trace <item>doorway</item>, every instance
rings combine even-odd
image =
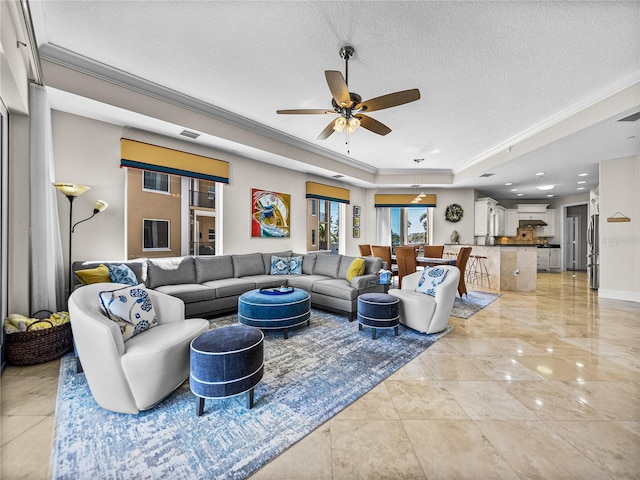
[[[566,270],[579,271],[586,271],[586,230],[587,204],[583,205],[578,205],[567,207],[566,212],[564,231],[565,232],[563,249],[565,253],[564,257]]]

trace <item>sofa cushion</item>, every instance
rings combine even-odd
[[[339,269],[340,267],[341,257],[340,255],[324,254],[316,255],[316,263],[313,271],[314,275],[322,275],[327,276],[333,278],[338,278]]]
[[[306,275],[310,275],[314,273],[313,271],[315,266],[316,260],[317,255],[313,254],[312,254],[303,255],[302,269],[302,273]]]
[[[255,282],[251,281],[251,277],[247,278],[236,278],[232,277],[232,278],[209,281],[204,283],[204,286],[215,289],[216,294],[216,298],[220,298],[236,296],[255,288]]]
[[[270,271],[269,270],[270,275],[284,275],[290,273],[290,261],[289,257],[283,257],[273,255],[275,256],[271,256]]]
[[[159,292],[174,296],[182,300],[186,304],[201,301],[213,300],[215,297],[215,290],[204,285],[196,284],[182,284],[178,285],[166,285],[158,287],[155,290]]]
[[[291,256],[292,250],[279,252],[269,253],[262,253],[262,257],[264,264],[264,273],[269,274],[271,267],[271,260],[273,256],[281,257],[285,257],[287,258]]]
[[[255,285],[254,288],[260,289],[258,288],[278,287],[287,285],[287,280],[285,275],[252,275],[254,276],[243,277],[242,280],[249,282]]]
[[[80,281],[83,285],[87,285],[95,283],[105,283],[112,282],[108,267],[103,264],[101,264],[94,268],[78,270],[75,273]]]
[[[154,289],[163,285],[192,284],[197,283],[193,257],[188,256],[186,257],[153,258],[148,259],[148,271],[147,269],[148,282],[147,286]]]
[[[213,280],[217,280],[227,278],[232,278],[234,274],[232,259],[230,255],[214,256],[207,255],[205,256],[196,256],[194,260],[196,275],[196,283],[202,283]]]
[[[368,275],[369,274],[377,274],[382,268],[383,262],[379,257],[375,257],[367,256],[368,257],[363,257],[365,261],[365,270],[364,274]]]
[[[445,279],[447,274],[447,270],[437,267],[426,267],[423,272],[419,280],[415,289],[416,292],[425,293],[432,296],[435,296],[439,286]]]
[[[99,301],[108,318],[115,322],[120,328],[124,341],[128,340],[132,337],[141,333],[157,325],[157,320],[151,299],[144,285],[140,284],[135,286],[129,286],[109,291],[103,291],[99,293]]]
[[[344,279],[328,279],[324,280],[321,280],[314,282],[311,290],[314,293],[325,295],[332,297],[348,300],[355,300],[358,296],[358,290],[352,288],[350,282]]]
[[[261,275],[267,273],[262,255],[259,253],[250,254],[232,255],[232,260],[234,272],[234,277],[238,278],[251,275]]]
[[[141,282],[139,282],[134,272],[125,264],[108,264],[107,266],[111,280],[114,283],[129,285],[136,285]]]
[[[323,280],[327,280],[331,278],[329,277],[318,275],[292,275],[290,274],[282,277],[287,279],[287,285],[293,287],[302,289],[311,292],[313,284],[318,281]]]

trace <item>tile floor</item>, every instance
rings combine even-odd
[[[468,320],[450,319],[455,329],[430,349],[252,476],[252,480],[355,479],[639,479],[640,471],[640,303],[597,299],[597,294],[588,288],[585,273],[539,273],[537,293],[504,292],[501,298]],[[48,479],[54,424],[58,361],[25,368],[8,367],[1,377],[1,479]]]

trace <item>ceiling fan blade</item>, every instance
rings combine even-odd
[[[382,136],[386,135],[391,132],[391,129],[382,123],[368,116],[361,114],[355,115],[355,117],[359,119],[361,123],[360,126],[372,132]]]
[[[333,110],[319,109],[290,109],[288,110],[277,110],[277,114],[333,114],[337,113]]]
[[[329,88],[336,103],[342,107],[350,107],[352,103],[347,84],[341,72],[326,70],[325,75]]]
[[[327,126],[319,135],[317,138],[319,140],[323,140],[328,138],[334,131],[333,126],[334,128],[335,120],[332,120]]]
[[[415,101],[420,99],[420,93],[418,89],[411,89],[392,93],[364,101],[354,107],[357,109],[364,109],[364,111],[369,112],[394,107]]]

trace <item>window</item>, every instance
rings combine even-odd
[[[150,171],[143,171],[143,190],[147,191],[151,191],[163,193],[170,193],[170,188],[169,175],[165,173],[154,172]]]
[[[433,208],[429,207],[425,208],[421,207],[391,207],[391,246],[411,244],[430,244],[432,240],[432,226]]]
[[[341,225],[339,219],[341,206],[342,204],[339,202],[309,198],[308,203],[307,228],[307,247],[308,251],[329,250],[334,254],[338,254],[341,232]]]
[[[170,224],[169,220],[143,219],[143,250],[170,250],[169,242],[170,236]]]

